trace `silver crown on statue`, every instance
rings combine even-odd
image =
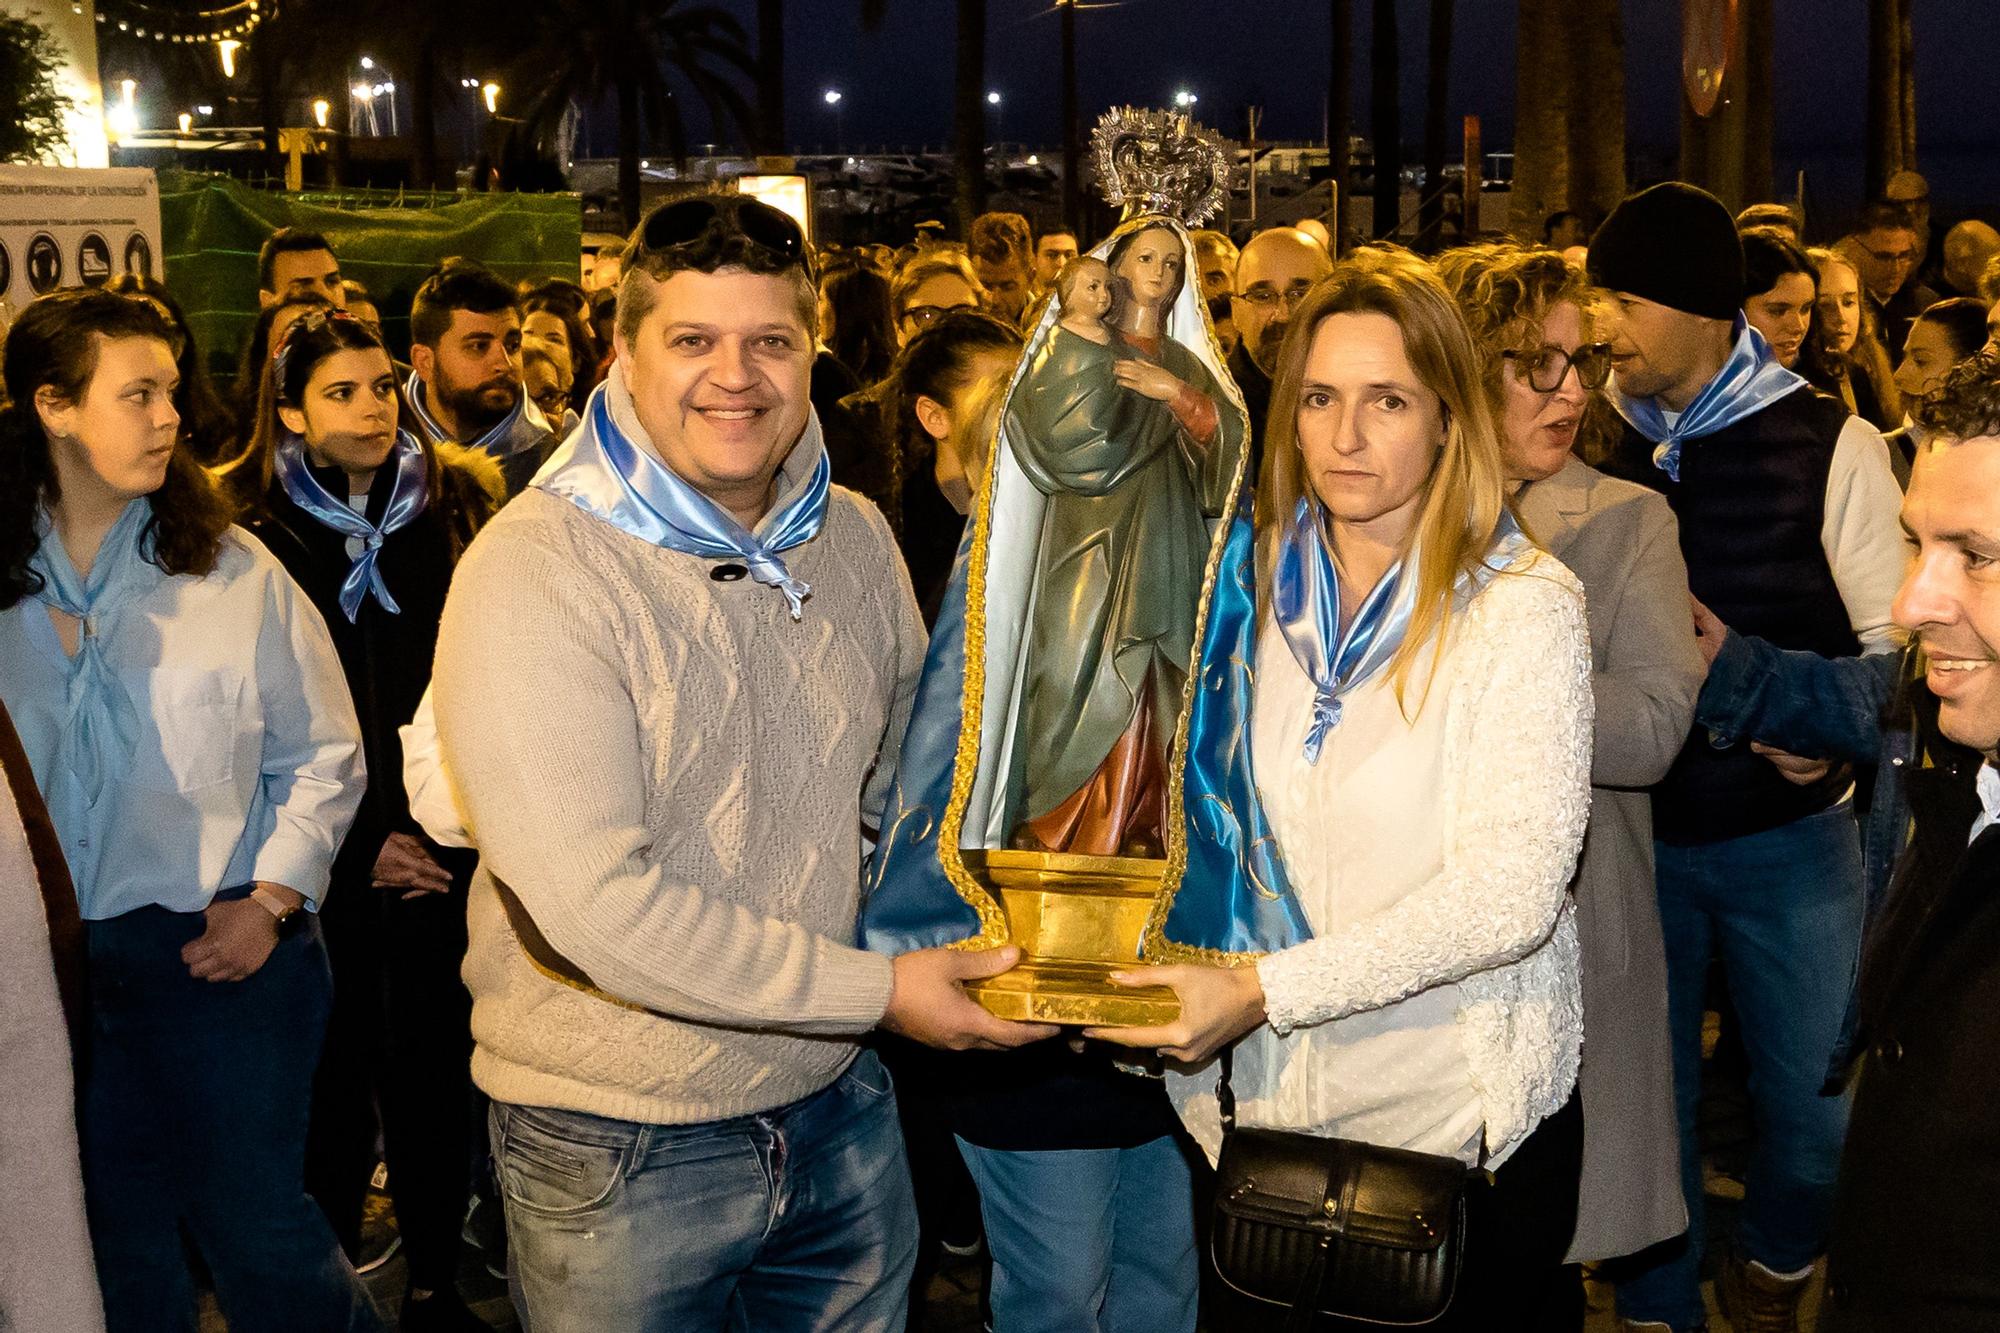
[[[1229,186],[1232,153],[1228,142],[1183,112],[1127,107],[1107,111],[1092,132],[1092,150],[1100,187],[1109,203],[1122,207],[1126,218],[1147,214],[1167,215],[1193,228],[1223,207]]]

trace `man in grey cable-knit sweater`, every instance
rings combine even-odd
[[[695,492],[774,545],[811,497],[822,443],[806,397],[814,344],[814,290],[791,222],[757,203],[680,204],[649,217],[629,255],[605,407],[477,539],[458,568],[440,636],[433,685],[442,758],[483,859],[469,904],[475,1081],[493,1098],[492,1133],[516,1268],[536,1333],[619,1328],[900,1329],[917,1224],[888,1078],[859,1039],[877,1025],[939,1046],[1014,1046],[1051,1030],[998,1021],[967,999],[958,983],[1011,966],[1014,952],[922,951],[891,960],[855,949],[863,828],[877,814],[922,664],[924,632],[887,523],[862,499],[834,488],[814,535],[776,552],[784,576],[811,588],[797,612],[766,561],[695,554],[632,497]],[[638,455],[621,465],[591,440],[622,437]]]

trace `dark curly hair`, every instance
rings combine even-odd
[[[152,337],[173,350],[174,332],[154,304],[102,290],[70,288],[31,302],[8,332],[0,367],[8,405],[0,411],[0,610],[42,590],[43,580],[28,567],[40,544],[37,513],[59,503],[61,496],[51,442],[36,409],[35,396],[46,388],[66,402],[82,401],[96,372],[103,340]],[[163,485],[147,498],[153,514],[145,529],[150,561],[167,573],[205,576],[213,571],[232,512],[207,474],[181,439],[174,448]]]
[[[2000,355],[1991,350],[1980,350],[1960,361],[1948,372],[1938,386],[1925,396],[1916,414],[1917,421],[1932,433],[1954,440],[2000,436]]]

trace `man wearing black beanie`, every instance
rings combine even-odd
[[[1765,755],[1697,726],[1654,796],[1657,886],[1666,951],[1688,1236],[1640,1255],[1619,1290],[1619,1312],[1632,1328],[1684,1333],[1702,1326],[1703,1193],[1697,1128],[1703,988],[1711,952],[1720,950],[1751,1063],[1751,1088],[1760,1130],[1736,1241],[1721,1270],[1719,1297],[1740,1327],[1796,1329],[1798,1303],[1824,1245],[1846,1114],[1842,1100],[1820,1096],[1850,998],[1863,916],[1863,873],[1848,770]],[[1743,255],[1729,211],[1709,193],[1671,181],[1624,199],[1592,239],[1587,268],[1614,305],[1612,400],[1627,424],[1604,470],[1663,491],[1676,514],[1692,592],[1733,628],[1790,648],[1839,657],[1897,647],[1889,610],[1908,555],[1897,524],[1900,497],[1880,434],[1777,363],[1765,341],[1742,319]]]

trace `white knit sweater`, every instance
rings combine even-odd
[[[1274,627],[1260,636],[1252,742],[1260,792],[1315,938],[1259,962],[1269,1022],[1238,1045],[1232,1082],[1242,1123],[1291,1129],[1476,1160],[1482,1135],[1495,1165],[1570,1095],[1577,1075],[1582,1026],[1577,939],[1567,890],[1587,823],[1593,706],[1582,587],[1553,557],[1532,552],[1490,583],[1453,622],[1442,662],[1420,710],[1422,669],[1412,675],[1407,718],[1387,672],[1351,694],[1315,766],[1301,756],[1312,713],[1312,688]],[[1195,1136],[1213,1153],[1220,1142],[1215,1066],[1171,1080],[1174,1097]]]
[[[778,591],[750,580],[714,582],[711,562],[653,546],[533,487],[485,527],[458,567],[442,624],[433,683],[444,763],[483,859],[471,892],[465,980],[473,995],[474,1079],[493,1098],[649,1123],[690,1123],[762,1111],[816,1092],[839,1075],[885,1010],[891,987],[890,960],[855,949],[865,782],[901,736],[925,649],[917,608],[886,522],[865,500],[835,487],[821,534],[784,555],[791,572],[813,587],[799,623]],[[495,892],[493,876],[512,888],[547,941],[615,1002],[555,979],[529,962]],[[779,504],[802,483],[808,460],[795,451],[781,480]]]

